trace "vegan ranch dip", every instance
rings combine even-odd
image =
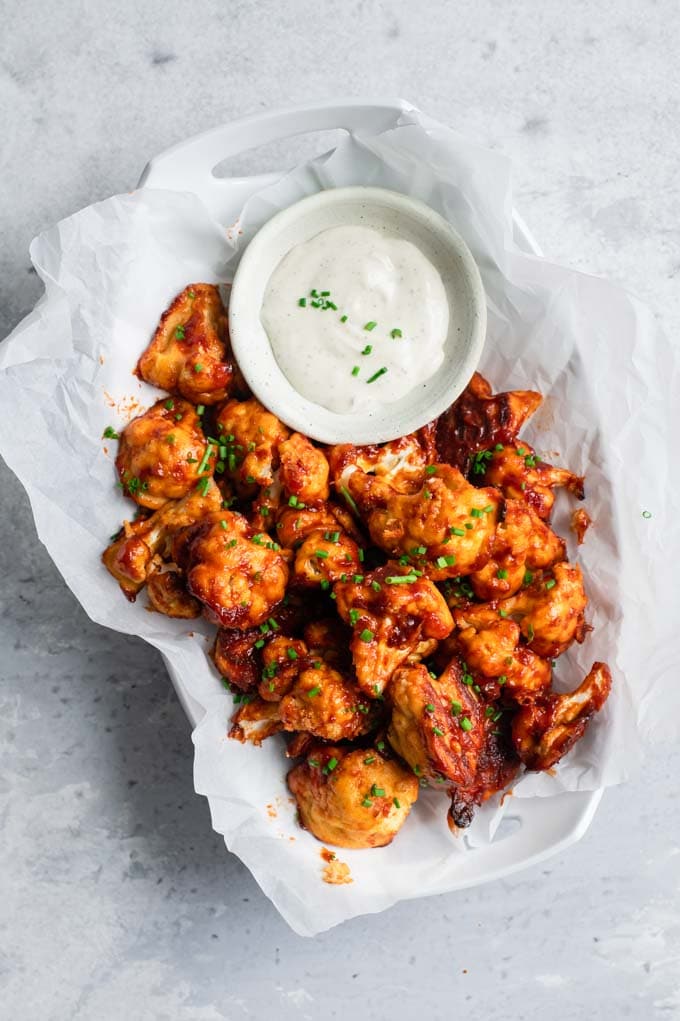
[[[331,228],[292,248],[276,267],[266,287],[260,317],[278,364],[292,386],[304,397],[339,415],[364,412],[402,399],[434,375],[443,362],[449,322],[449,304],[439,272],[415,244],[367,227],[350,225]]]

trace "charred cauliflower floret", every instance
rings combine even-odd
[[[272,542],[261,535],[252,535],[247,519],[241,515],[230,511],[220,511],[211,515],[175,538],[173,548],[176,561],[185,569],[189,592],[203,603],[206,617],[225,627],[246,629],[266,622],[274,607],[284,598],[288,577],[288,567]]]
[[[328,741],[352,740],[375,729],[383,707],[368,701],[359,690],[353,680],[322,661],[310,661],[308,656],[301,656],[296,664],[283,663],[272,653],[269,664],[263,670],[259,696],[241,706],[235,715],[230,736],[242,741],[253,740],[257,743],[276,731],[303,732]],[[283,666],[286,671],[277,690],[277,679]]]
[[[501,614],[517,622],[528,645],[537,655],[550,659],[558,657],[575,641],[582,642],[586,632],[584,613],[587,603],[581,570],[578,566],[565,562],[555,564],[549,573],[536,578],[530,584],[515,595],[489,604],[471,604],[455,611],[456,625],[461,628],[469,626],[479,629],[495,619]]]
[[[263,666],[259,688],[259,696],[266,701],[278,701],[291,690],[308,661],[308,649],[303,640],[277,634],[262,648],[262,662]]]
[[[146,580],[147,592],[150,606],[156,611],[173,618],[184,619],[192,619],[200,617],[202,610],[201,603],[188,592],[181,574],[175,569],[161,569],[151,571]]]
[[[279,467],[278,445],[288,438],[290,432],[277,417],[263,407],[254,397],[246,401],[230,400],[219,410],[216,420],[218,438],[224,447],[226,470],[229,476],[244,487],[261,486],[265,487],[272,484],[275,470]]]
[[[303,731],[329,741],[352,740],[374,729],[381,707],[366,699],[353,680],[345,676],[325,662],[317,661],[301,670],[293,688],[280,701],[280,715],[284,729],[288,731]]]
[[[450,408],[441,415],[435,424],[436,447],[440,460],[453,466],[466,473],[474,463],[474,457],[477,453],[491,449],[500,444],[508,444],[513,442],[522,426],[541,404],[542,398],[539,393],[531,391],[516,391],[494,394],[488,381],[479,373],[475,373],[467,387]]]
[[[602,708],[609,694],[611,686],[611,673],[605,664],[596,662],[580,686],[573,692],[566,694],[553,693],[542,697],[520,708],[512,721],[512,735],[514,744],[521,761],[531,770],[546,770],[555,765],[583,735],[593,715]]]
[[[428,576],[436,581],[469,573],[482,567],[489,559],[501,498],[497,490],[491,488],[479,489],[469,484],[460,472],[446,465],[430,465],[422,490],[407,496],[388,491],[384,483],[356,470],[349,478],[349,490],[363,513],[374,543],[392,556],[409,556],[417,568],[427,570]]]
[[[150,409],[130,422],[121,433],[116,465],[120,483],[126,494],[143,507],[158,509],[169,500],[177,500],[187,494],[197,483],[201,475],[209,474],[204,458],[206,443],[199,419],[192,405],[183,400],[172,398],[159,401]]]
[[[291,495],[279,514],[275,528],[277,541],[286,549],[296,549],[311,532],[332,533],[338,530],[348,535],[357,543],[361,543],[363,537],[349,514],[335,504],[325,503],[310,508],[296,497]]]
[[[410,569],[393,562],[364,575],[358,575],[351,581],[337,583],[334,589],[338,613],[353,629],[350,646],[358,682],[362,690],[373,697],[381,696],[395,670],[408,659],[429,654],[436,646],[436,641],[446,637],[452,629],[453,621],[443,596],[430,580],[412,573]]]
[[[531,507],[521,501],[509,499],[505,502],[503,518],[499,523],[492,541],[490,559],[480,570],[472,573],[469,580],[476,597],[487,601],[511,595],[521,588],[528,573],[541,569],[565,558],[566,550],[565,544],[536,513]]]
[[[488,694],[492,690],[497,695],[502,694],[520,703],[530,701],[550,687],[552,672],[550,662],[538,656],[530,649],[520,643],[520,628],[514,621],[502,618],[491,622],[479,631],[469,627],[458,633],[456,640],[469,669]],[[497,686],[492,688],[487,684],[488,680],[495,681]]]
[[[584,498],[584,479],[565,469],[557,468],[541,460],[533,448],[523,441],[490,450],[488,460],[480,464],[481,471],[479,476],[485,484],[497,487],[508,498],[525,501],[543,520],[549,520],[555,499],[554,488],[563,486],[580,499]]]
[[[416,778],[396,762],[382,757],[378,751],[371,749],[347,750],[343,748],[323,746],[311,748],[304,762],[294,767],[288,775],[288,785],[296,801],[301,824],[323,843],[334,846],[359,849],[385,846],[392,841],[403,824],[418,796],[419,786]]]
[[[195,404],[213,404],[225,399],[234,382],[235,370],[230,351],[227,316],[217,286],[198,282],[187,287],[177,296],[162,316],[151,342],[138,362],[138,374],[143,380],[168,392],[185,398]]]
[[[428,453],[418,434],[411,434],[381,445],[354,446],[350,444],[336,445],[330,448],[328,454],[333,481],[337,492],[342,493],[343,489],[347,489],[350,476],[358,469],[363,473],[372,476],[388,485],[391,490],[398,493],[411,493],[417,491],[422,485],[428,463]]]
[[[221,506],[221,495],[213,481],[207,479],[178,502],[169,502],[147,519],[124,524],[123,534],[106,549],[102,557],[105,566],[119,583],[122,591],[132,601],[145,583],[153,565],[154,557],[158,555],[167,555],[170,543],[176,533],[195,523]]]
[[[355,541],[335,527],[332,531],[311,531],[296,550],[292,573],[292,577],[296,584],[307,587],[322,587],[327,588],[330,584],[343,578],[352,577],[360,572],[361,566],[359,548]]]
[[[468,826],[475,806],[504,787],[516,772],[518,762],[499,726],[503,712],[485,706],[469,684],[464,683],[466,678],[458,661],[454,659],[439,678],[432,677],[423,665],[402,668],[396,672],[391,687],[393,709],[388,738],[393,748],[411,767],[416,775],[436,785],[447,785],[453,800],[449,818],[455,826]]]
[[[286,498],[293,496],[303,503],[310,504],[327,500],[329,496],[329,465],[323,452],[312,444],[310,440],[298,433],[293,433],[290,437],[279,444],[278,451],[280,462],[280,480]]]

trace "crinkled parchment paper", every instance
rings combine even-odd
[[[641,741],[654,728],[655,738],[676,736],[680,696],[673,676],[680,612],[675,575],[680,557],[680,497],[671,462],[671,444],[680,434],[677,354],[658,332],[652,314],[620,287],[521,253],[512,240],[510,166],[506,159],[468,143],[413,110],[396,119],[393,128],[375,136],[348,136],[333,152],[299,167],[247,200],[237,232],[213,221],[197,197],[182,193],[142,190],[92,205],[47,231],[32,243],[31,255],[47,293],[0,348],[0,452],[28,491],[39,535],[71,589],[94,621],[147,640],[162,652],[204,714],[194,734],[196,791],[208,796],[213,823],[296,931],[309,935],[355,915],[453,885],[462,855],[491,838],[500,813],[497,803],[480,812],[467,841],[452,838],[445,823],[447,799],[425,792],[394,845],[380,850],[338,853],[350,865],[354,883],[334,888],[321,883],[320,844],[297,827],[285,784],[287,766],[278,737],[257,750],[226,739],[231,702],[206,656],[213,630],[146,612],[144,594],[131,606],[100,563],[102,548],[131,508],[115,486],[112,445],[101,439],[105,425],[121,426],[158,394],[132,377],[132,370],[166,304],[190,281],[230,281],[241,251],[258,228],[276,211],[319,189],[354,184],[380,185],[419,197],[445,216],[465,237],[481,269],[488,298],[488,338],[481,367],[496,389],[536,388],[546,401],[523,435],[540,453],[587,475],[587,509],[594,522],[583,547],[570,553],[584,566],[593,634],[558,661],[557,684],[574,688],[597,658],[610,663],[614,681],[610,700],[585,737],[552,775],[527,776],[514,786],[515,799],[621,783],[638,764]],[[555,523],[564,535],[573,503],[560,495]]]

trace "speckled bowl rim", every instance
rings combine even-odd
[[[486,335],[486,298],[479,269],[463,237],[438,213],[422,201],[389,189],[355,186],[320,191],[297,202],[275,214],[250,241],[241,257],[232,286],[229,307],[230,335],[234,356],[251,390],[260,402],[290,427],[320,442],[364,444],[385,442],[417,430],[441,414],[462,392],[479,363]],[[286,251],[330,226],[369,220],[373,224],[381,219],[391,220],[391,233],[411,239],[420,230],[442,255],[432,259],[450,295],[455,288],[466,304],[459,317],[457,301],[449,326],[446,359],[433,376],[401,400],[378,409],[351,415],[338,415],[298,394],[279,367],[260,317],[263,295],[272,273]]]

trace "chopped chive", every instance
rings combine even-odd
[[[365,765],[366,764],[370,764],[374,762],[375,760],[375,756],[368,756],[363,760]]]
[[[340,319],[340,323],[344,323],[347,321],[348,317],[345,313]]]
[[[298,306],[301,307],[306,307],[307,302],[305,297],[303,297],[298,300]]]
[[[379,787],[374,783],[371,788],[371,795],[374,797],[385,797],[385,792],[384,788]]]
[[[287,649],[287,655],[290,660],[298,660],[298,655],[295,649],[289,646]]]
[[[265,643],[264,639],[259,639],[255,642],[254,646],[256,649],[260,649],[264,647]]]
[[[203,369],[203,365],[200,363],[195,363],[193,368],[195,373],[200,373]]]
[[[374,638],[374,634],[371,630],[366,628],[367,629],[363,629],[359,636],[361,640],[366,643],[371,642]]]
[[[437,466],[435,465],[428,465],[425,469],[426,476],[427,475],[431,475],[435,474],[437,470]]]
[[[360,615],[358,610],[352,608],[349,612],[349,619],[351,624],[354,625],[357,623]]]
[[[394,806],[399,810],[401,806],[398,798],[394,796],[393,801]]]
[[[370,332],[370,331],[374,330],[377,325],[377,321],[369,321],[364,325],[363,329]]]
[[[181,340],[185,338],[185,329],[183,325],[178,325],[175,330],[175,338]]]
[[[360,352],[362,356],[366,356],[371,354],[372,350],[372,345],[366,345],[364,349]]]
[[[642,513],[642,517],[646,519],[650,519],[652,517],[652,513],[645,509]]]
[[[167,410],[174,410],[174,400],[170,397],[165,403],[164,405]]]
[[[546,582],[545,586],[546,590],[551,590],[556,585],[556,581],[553,579],[551,579]]]
[[[307,693],[309,698],[315,697],[320,694],[322,689],[319,684],[311,689],[309,689]]]
[[[316,550],[315,552],[315,556],[320,559],[324,559],[328,558],[329,554],[328,551],[322,550]]]
[[[369,797],[365,797],[362,801],[361,803],[363,807],[367,807],[367,808],[372,806],[372,802]]]
[[[505,675],[500,675],[497,679],[498,683],[500,686],[504,685],[507,681],[507,675],[503,674]]]
[[[444,736],[444,732],[437,726],[433,726],[432,731],[436,736]]]
[[[197,490],[199,491],[202,496],[205,496],[210,485],[210,477],[206,476],[200,480],[197,486]]]
[[[450,710],[452,715],[457,716],[462,712],[462,704],[456,700],[452,700]]]
[[[341,487],[342,494],[353,511],[358,515],[359,511],[356,503],[349,492],[345,486]]]
[[[427,703],[425,706],[425,710],[429,713],[434,712],[435,707],[433,703]]]
[[[371,376],[366,382],[369,384],[375,381],[383,375],[388,371],[386,367],[381,367],[378,371]]]
[[[293,508],[298,506],[298,500],[297,496],[293,495],[291,496],[290,496],[288,501],[288,505]]]
[[[323,291],[321,291],[320,294],[321,297],[326,297],[330,296],[331,292],[327,290]]]
[[[497,578],[501,580],[503,580],[507,579],[508,575],[508,571],[505,569],[499,569],[496,573]]]
[[[532,571],[526,570],[523,579],[523,585],[529,585],[533,581],[533,577]]]
[[[480,518],[482,515],[483,511],[478,508],[472,508],[470,511],[470,516],[476,518]]]
[[[223,518],[220,522],[220,527],[225,530],[227,529],[227,524],[225,520]]]
[[[473,725],[468,717],[462,717],[460,720],[461,729],[467,732],[471,731],[473,729]]]
[[[418,576],[414,573],[410,573],[410,574],[398,576],[389,576],[384,579],[387,585],[405,584],[410,584],[414,583],[418,580]]]
[[[325,768],[330,772],[336,768],[338,764],[337,758],[331,757],[328,761]]]
[[[375,591],[381,591],[381,587],[380,583],[376,580],[371,581],[371,588]]]
[[[376,743],[376,747],[380,752],[384,751],[385,747],[385,742],[381,740]]]
[[[360,367],[356,364],[352,369],[351,373],[354,377],[358,376],[360,371]]]
[[[319,294],[316,289],[312,289],[310,292],[310,296],[315,298],[319,298]]]
[[[450,534],[462,537],[466,534],[465,533],[464,529],[461,529],[456,527],[452,527],[450,530]]]
[[[353,582],[356,584],[361,584],[364,580],[364,575],[359,574],[355,574],[354,576],[353,574]]]
[[[363,563],[365,558],[364,548],[359,548],[358,551],[358,557],[360,562]]]
[[[107,426],[104,431],[101,437],[111,439],[119,439],[119,434],[112,426]]]
[[[398,328],[395,328],[390,331],[390,336],[394,339],[403,337],[402,336],[402,330]]]
[[[472,523],[466,522],[464,527],[466,528],[464,529],[470,530],[474,527]]]

